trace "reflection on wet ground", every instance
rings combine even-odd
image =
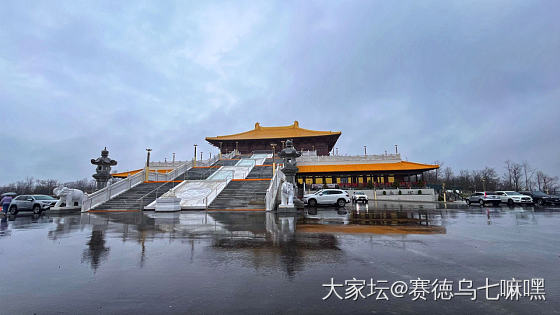
[[[0,301],[12,301],[1,305],[0,313],[64,312],[151,313],[167,311],[183,313],[268,313],[272,312],[325,313],[355,312],[442,313],[479,311],[489,313],[558,312],[560,283],[556,266],[560,263],[560,209],[527,207],[507,208],[468,207],[454,204],[447,205],[388,202],[352,205],[342,208],[310,208],[293,215],[258,212],[245,212],[117,213],[37,216],[25,214],[0,220],[0,260],[5,271],[0,281]],[[397,300],[385,303],[367,300],[350,303],[336,300],[323,301],[325,283],[332,277],[342,281],[353,277],[386,279],[391,281],[415,279],[420,276],[433,279],[444,278],[457,280],[467,277],[479,283],[487,277],[501,279],[543,277],[547,280],[547,303],[517,302],[513,303],[459,300],[450,302]]]

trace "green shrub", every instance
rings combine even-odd
[[[422,195],[422,190],[418,190],[417,193],[418,195]]]
[[[400,190],[398,190],[398,195],[402,195],[402,191]]]
[[[385,191],[383,191],[383,195],[386,195],[388,193]]]

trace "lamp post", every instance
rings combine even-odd
[[[238,147],[238,141],[235,142],[236,144],[235,150],[237,152],[235,153],[236,155],[239,154]]]
[[[203,151],[200,151],[200,161],[204,160],[203,159]]]
[[[219,142],[220,147],[219,158],[220,159],[222,159],[222,142]]]
[[[273,153],[273,177],[275,174],[275,148],[277,144],[275,143],[271,143],[270,146],[272,147]]]
[[[285,140],[281,140],[282,145],[282,149],[286,148],[285,147],[285,143],[286,141]]]
[[[368,146],[364,145],[364,156],[367,157],[367,147]]]
[[[196,167],[196,163],[197,151],[197,144],[194,144],[194,154],[193,167]]]
[[[338,148],[336,148],[336,154],[334,154],[338,156]]]
[[[147,154],[146,166],[145,171],[145,181],[147,181],[149,180],[149,176],[150,156],[150,152],[153,150],[149,148],[146,148]]]
[[[395,144],[395,154],[398,154],[398,146],[399,145]]]
[[[175,164],[175,159],[176,153],[172,153],[172,159],[173,167]]]

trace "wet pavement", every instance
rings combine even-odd
[[[560,314],[560,209],[524,207],[507,208],[469,207],[455,204],[443,205],[386,202],[366,205],[349,205],[344,209],[330,208],[307,209],[294,217],[254,211],[249,212],[109,213],[34,216],[22,213],[16,217],[3,218],[0,223],[0,314],[43,313],[235,313],[429,313],[438,314],[461,313],[537,313]],[[477,290],[477,299],[473,301],[467,296],[454,296],[450,300],[434,299],[435,292],[425,293],[425,301],[408,292],[400,299],[387,292],[389,300],[376,300],[378,292],[368,297],[371,287],[366,285],[354,301],[352,296],[342,301],[334,295],[325,300],[331,281],[342,286],[334,288],[342,298],[348,296],[351,280],[374,281],[378,289],[385,279],[389,286],[397,281],[407,282],[411,290],[414,279],[454,281],[452,291],[457,292],[459,279],[473,280],[473,287],[484,287],[486,277],[490,284],[513,279],[545,278],[546,301],[521,296],[518,300],[486,301],[484,289]],[[499,295],[499,288],[492,288],[491,294]]]

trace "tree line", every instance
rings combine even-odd
[[[538,169],[531,167],[527,161],[520,163],[508,160],[504,164],[501,174],[494,168],[488,167],[478,170],[459,170],[458,173],[449,167],[443,167],[444,163],[440,161],[436,161],[433,163],[440,165],[439,169],[433,170],[424,174],[424,178],[427,184],[445,185],[446,189],[456,189],[464,191],[482,191],[503,190],[526,191],[542,191],[546,193],[556,194],[560,189],[558,176],[551,176]]]
[[[54,188],[63,185],[70,188],[79,189],[87,193],[93,193],[96,189],[96,184],[95,180],[86,178],[69,182],[63,182],[53,179],[36,179],[32,177],[28,177],[23,180],[8,184],[0,187],[0,193],[9,192],[13,192],[19,195],[26,194],[30,194],[53,195]]]
[[[455,189],[463,191],[481,191],[485,190],[489,191],[496,190],[532,191],[536,190],[554,194],[560,192],[559,178],[556,176],[551,176],[538,169],[531,167],[527,161],[520,163],[509,160],[504,162],[504,166],[501,174],[494,168],[488,167],[478,170],[468,170],[464,169],[456,172],[449,167],[443,167],[445,162],[437,161],[433,163],[440,165],[439,169],[434,170],[424,173],[424,181],[429,185],[441,185],[445,184],[446,189]],[[54,188],[63,185],[70,188],[80,189],[86,193],[93,193],[96,189],[96,184],[95,180],[86,178],[69,182],[63,182],[53,179],[40,180],[32,177],[28,177],[23,180],[8,184],[0,187],[0,193],[7,192],[14,192],[19,195],[24,194],[38,194],[53,195]]]

